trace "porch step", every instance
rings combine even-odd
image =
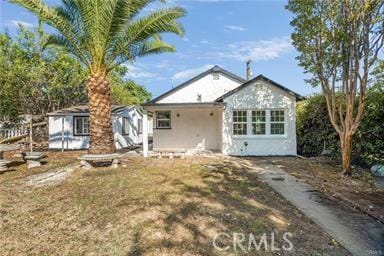
[[[169,159],[178,158],[184,159],[185,157],[185,150],[163,150],[159,151],[155,151],[150,153],[150,157],[155,157],[159,158],[168,157]]]

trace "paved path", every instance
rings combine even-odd
[[[334,200],[326,197],[323,194],[307,184],[297,180],[297,179],[271,164],[261,164],[257,163],[252,169],[257,171],[260,177],[285,198],[299,209],[331,236],[354,255],[358,256],[371,255],[375,255],[384,256],[384,225],[376,221],[370,217],[361,213],[361,212]]]

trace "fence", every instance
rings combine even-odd
[[[28,126],[20,126],[22,127],[17,127],[6,129],[0,129],[0,139],[6,139],[19,136],[28,134],[29,130]]]

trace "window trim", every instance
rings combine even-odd
[[[232,111],[232,135],[235,136],[247,136],[248,134],[248,127],[249,129],[248,120],[249,115],[248,114],[248,110],[246,109],[235,109],[233,110]],[[244,122],[235,122],[234,119],[234,112],[241,112],[239,111],[244,112],[245,110],[246,115],[246,117],[245,115],[246,121]],[[246,126],[246,133],[244,134],[235,134],[234,124],[245,124]]]
[[[89,136],[89,116],[73,116],[73,136]],[[76,119],[79,118],[83,118],[81,119],[87,118],[88,120],[88,133],[83,133],[81,134],[77,133],[76,128],[77,128],[76,123]],[[83,131],[83,126],[82,129]]]
[[[156,128],[154,129],[162,129],[160,130],[167,129],[172,129],[172,120],[171,122],[172,116],[172,112],[169,110],[160,110],[155,112],[156,120]],[[169,119],[158,119],[158,113],[161,112],[169,112]],[[158,120],[169,120],[169,126],[167,127],[159,127],[158,124]]]
[[[267,114],[268,110],[264,109],[252,109],[251,112],[251,135],[262,136],[267,135],[267,128],[268,118]],[[263,121],[253,121],[253,113],[256,112],[264,112],[264,116],[265,120]],[[264,133],[260,134],[254,133],[253,131],[253,127],[254,123],[255,125],[260,124],[264,124]]]
[[[269,116],[269,135],[272,136],[285,136],[286,134],[286,123],[287,125],[286,118],[286,111],[283,109],[272,109],[268,111],[270,112]],[[272,124],[283,124],[283,126],[284,132],[281,134],[272,134]],[[283,121],[272,121],[272,117],[271,112],[274,111],[282,111],[283,113]]]
[[[128,120],[128,124],[130,120],[128,117],[124,117],[123,115],[122,120],[122,132],[121,130],[122,136],[128,136],[130,135],[129,128],[128,126],[128,133],[125,133],[125,120]]]
[[[246,109],[231,109],[231,134],[234,139],[275,139],[288,138],[288,130],[289,124],[287,116],[288,109],[280,108],[248,108]],[[237,135],[233,133],[233,126],[234,122],[233,117],[233,111],[247,111],[247,134],[241,135]],[[265,130],[266,134],[253,134],[252,119],[252,111],[266,111],[266,119],[265,123],[266,127]],[[284,134],[271,134],[271,111],[283,111],[284,113]]]

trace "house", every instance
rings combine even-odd
[[[76,106],[67,108],[48,113],[49,137],[49,149],[63,149],[67,150],[82,149],[87,149],[89,146],[89,131],[88,126],[89,112],[87,106]],[[134,106],[122,106],[114,105],[112,108],[112,122],[116,148],[119,149],[142,143],[143,119],[142,109]]]
[[[220,152],[226,155],[244,156],[249,155],[296,155],[296,129],[295,125],[296,101],[303,99],[300,95],[262,75],[256,77],[248,81],[218,66],[216,66],[198,75],[143,105],[146,116],[147,111],[153,113],[154,126],[153,131],[153,151],[172,150],[185,150],[192,152],[208,150]],[[146,141],[144,141],[144,153],[146,156]]]

